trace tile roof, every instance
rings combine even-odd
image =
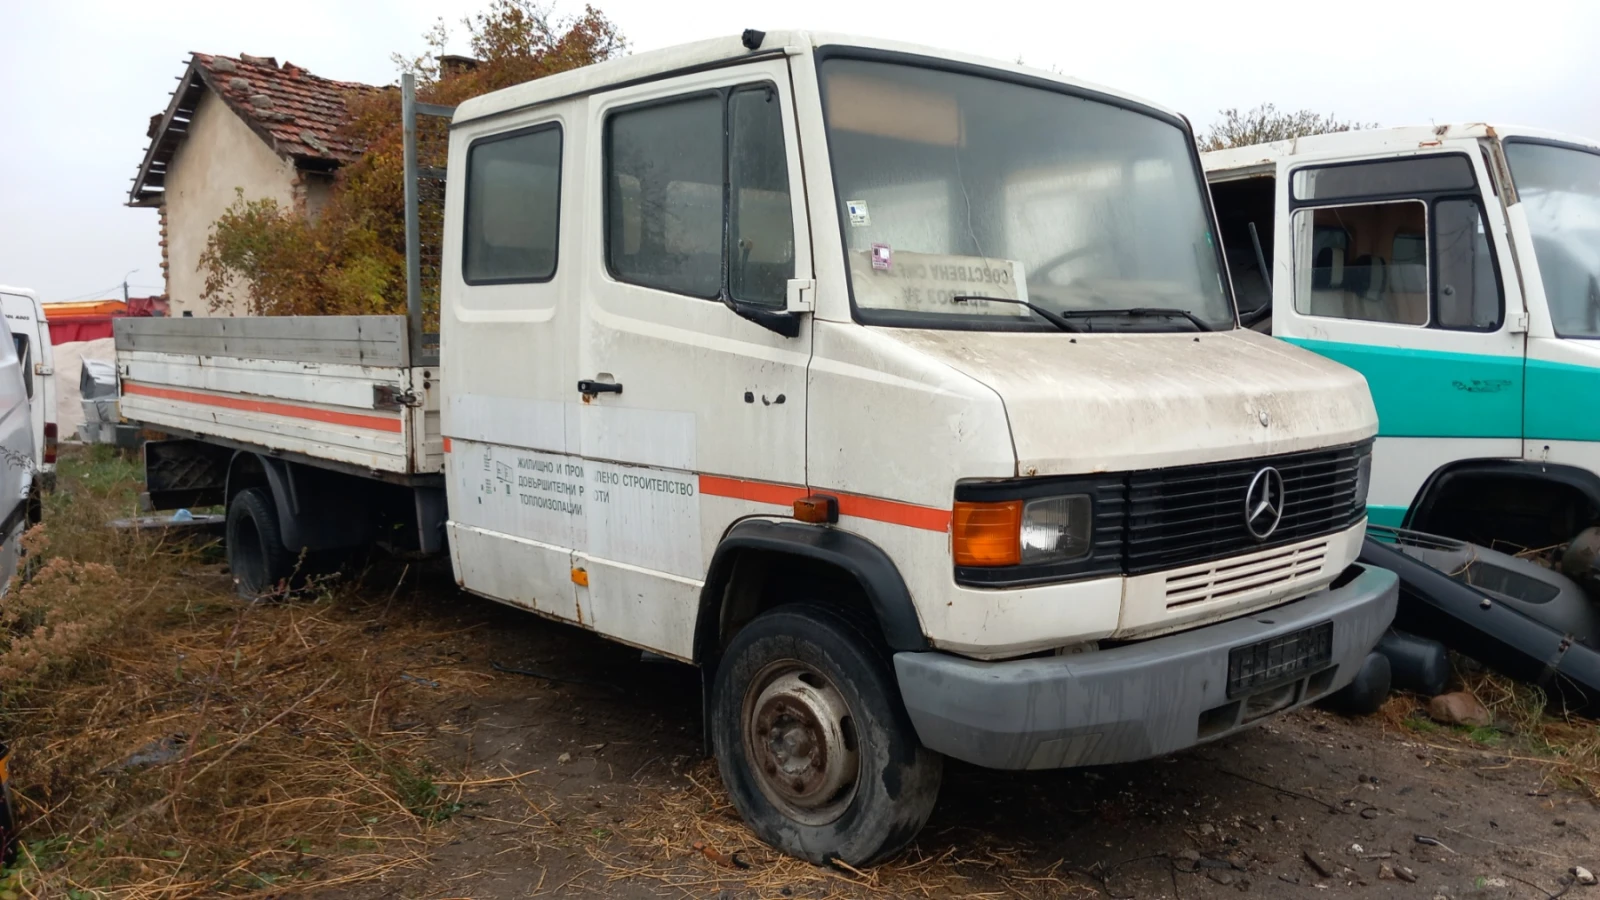
[[[275,152],[305,168],[330,170],[359,158],[362,148],[342,133],[351,118],[346,102],[355,95],[372,94],[395,89],[323,78],[287,61],[280,66],[274,58],[242,54],[238,57],[193,53],[166,110],[151,117],[148,135],[151,140],[129,194],[130,206],[153,206],[161,203],[167,167],[184,137],[205,91],[212,91]]]
[[[195,53],[193,57],[206,84],[281,155],[298,160],[317,160],[342,164],[358,158],[362,149],[340,133],[348,123],[347,97],[380,92],[385,89],[366,84],[321,78],[287,61],[280,67],[274,58],[243,55],[236,57]]]

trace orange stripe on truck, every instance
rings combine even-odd
[[[135,382],[123,381],[122,393],[247,412],[301,419],[323,423],[395,433],[402,433],[401,418],[327,410],[278,402],[202,393],[147,385]]]
[[[815,493],[837,497],[840,515],[861,518],[938,532],[949,532],[952,511],[901,502],[819,489],[814,492],[798,486],[701,474],[699,478],[699,491],[704,494],[792,508],[795,501]]]
[[[703,474],[698,476],[700,493],[716,496],[789,507],[797,500],[808,495],[807,491],[801,487],[767,482],[751,481]]]

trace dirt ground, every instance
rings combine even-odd
[[[0,712],[26,844],[20,866],[0,874],[0,899],[149,900],[230,895],[425,900],[549,897],[1104,897],[1125,898],[1310,897],[1537,898],[1598,892],[1563,881],[1573,865],[1599,871],[1600,727],[1541,716],[1530,692],[1477,676],[1474,684],[1505,727],[1469,731],[1430,724],[1415,698],[1395,697],[1380,715],[1354,721],[1311,709],[1275,718],[1249,732],[1166,759],[1076,772],[1002,773],[949,763],[935,815],[907,852],[870,871],[819,868],[777,854],[757,842],[730,808],[700,742],[699,672],[458,591],[446,565],[376,558],[352,577],[275,602],[249,605],[234,598],[216,546],[109,530],[102,523],[133,508],[138,487],[131,460],[68,453],[30,581],[0,601]]]
[[[1600,810],[1584,795],[1551,778],[1541,760],[1446,732],[1393,726],[1394,716],[1351,720],[1310,709],[1281,717],[1251,731],[1171,758],[1076,772],[999,773],[951,763],[933,819],[905,856],[871,873],[831,872],[774,856],[739,826],[700,747],[697,671],[673,663],[654,661],[583,631],[460,594],[437,572],[404,597],[412,615],[435,617],[440,638],[407,649],[404,719],[391,727],[426,731],[442,761],[470,772],[444,835],[418,866],[340,895],[376,898],[583,896],[625,897],[1001,896],[1223,897],[1245,892],[1274,897],[1543,897],[1561,893],[1569,866],[1600,864],[1591,835],[1600,834]],[[1397,699],[1400,716],[1415,701]]]

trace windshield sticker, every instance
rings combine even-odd
[[[1016,303],[994,301],[1028,300],[1022,262],[973,256],[916,253],[905,251],[891,252],[888,244],[875,244],[869,249],[849,253],[854,298],[859,307],[923,312],[1027,317],[1030,310]]]
[[[852,227],[862,227],[871,225],[870,213],[867,204],[860,200],[847,200],[846,205],[849,222]]]

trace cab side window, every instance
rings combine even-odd
[[[1476,199],[1445,199],[1434,204],[1436,247],[1437,313],[1440,327],[1476,330],[1493,330],[1499,327],[1502,304],[1501,290],[1481,210]]]
[[[34,394],[34,375],[28,336],[23,334],[13,334],[16,354],[20,364],[27,398],[31,400]]]
[[[1502,321],[1503,296],[1470,163],[1466,157],[1454,154],[1368,163],[1303,168],[1294,172],[1293,197],[1296,244],[1296,308],[1301,314],[1457,330],[1496,330]]]
[[[550,280],[556,271],[559,224],[562,134],[558,125],[549,124],[474,141],[468,152],[462,263],[463,280],[472,285],[534,282]]]
[[[606,260],[612,276],[623,282],[706,299],[730,299],[781,307],[794,267],[794,237],[781,114],[776,90],[763,84],[705,93],[618,111],[606,119]]]
[[[1425,228],[1425,206],[1419,202],[1404,202],[1319,208],[1298,214],[1310,218],[1313,244],[1309,288],[1296,301],[1303,314],[1425,326],[1428,321],[1425,259],[1412,244]]]

